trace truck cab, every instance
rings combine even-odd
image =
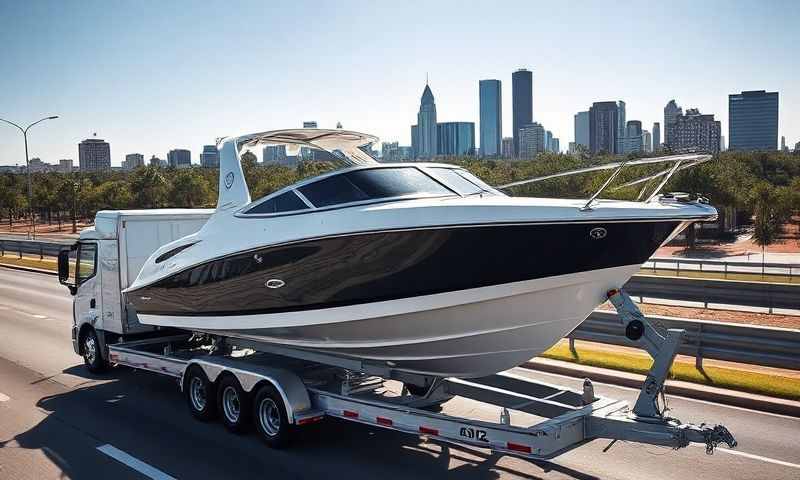
[[[133,210],[101,211],[97,213],[94,226],[85,229],[80,233],[78,241],[67,251],[62,251],[58,258],[59,281],[68,288],[73,296],[73,315],[72,338],[74,351],[83,357],[90,371],[101,371],[107,366],[108,357],[106,345],[146,334],[156,328],[139,323],[135,310],[126,300],[122,291],[133,282],[147,259],[160,247],[200,230],[214,210],[208,209],[156,209],[152,210]]]

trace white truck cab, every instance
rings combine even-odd
[[[133,282],[149,256],[161,246],[198,231],[213,213],[214,209],[156,209],[140,210],[101,211],[97,213],[94,226],[83,230],[80,234],[78,242],[59,256],[59,281],[67,286],[74,297],[72,337],[75,352],[82,356],[91,371],[100,371],[106,366],[108,358],[106,345],[139,334],[150,332],[155,328],[139,323],[134,309],[128,305],[122,291]]]

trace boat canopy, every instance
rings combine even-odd
[[[288,149],[305,147],[327,151],[344,164],[351,166],[377,164],[378,162],[361,148],[378,142],[378,137],[362,133],[339,129],[306,129],[297,129],[275,130],[245,135],[237,137],[237,146],[240,151],[243,146],[253,147],[259,145],[282,145],[290,148]]]

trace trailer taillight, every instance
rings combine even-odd
[[[439,433],[438,429],[435,429],[423,426],[419,426],[419,432],[423,434],[438,436],[440,434]]]
[[[529,453],[529,455],[532,451],[531,447],[526,445],[511,443],[513,442],[508,442],[507,445],[508,450],[510,450],[525,453]]]
[[[343,410],[343,416],[347,418],[358,418],[359,416],[358,412],[346,410]]]
[[[391,419],[383,417],[376,417],[376,420],[377,424],[384,426],[391,426],[393,425],[393,421]]]

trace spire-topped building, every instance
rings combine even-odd
[[[433,158],[437,153],[437,122],[435,100],[429,85],[426,80],[426,85],[421,98],[417,125],[412,126],[412,147],[414,154],[417,158]]]

